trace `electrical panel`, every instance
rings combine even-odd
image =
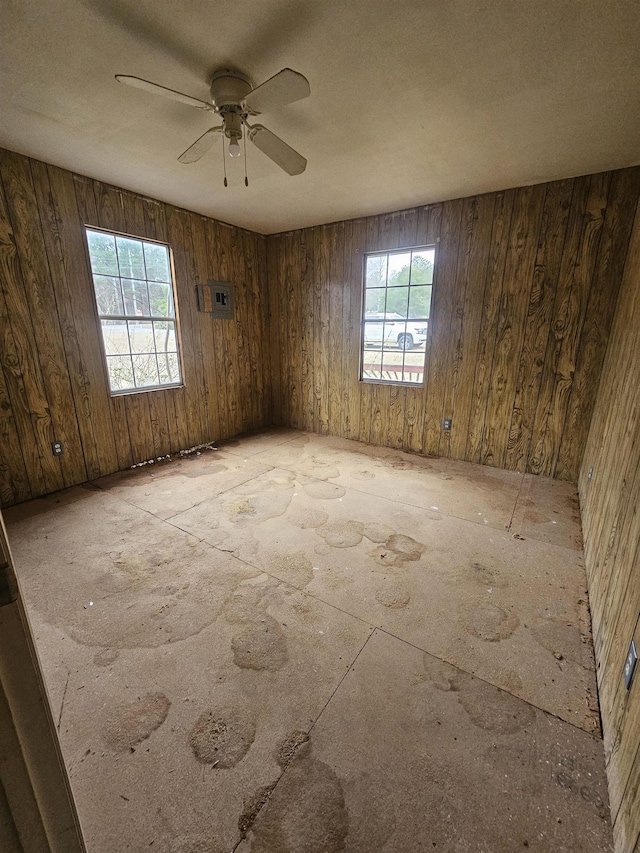
[[[206,285],[197,285],[198,306],[198,310],[202,312],[209,313],[212,317],[220,319],[233,319],[234,313],[233,284],[230,282],[225,282],[208,280]]]

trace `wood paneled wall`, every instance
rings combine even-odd
[[[621,853],[632,853],[640,848],[640,669],[629,692],[623,680],[623,666],[631,638],[640,652],[640,410],[640,206],[637,212],[620,294],[579,479],[587,571],[590,591],[597,670],[616,849]],[[594,475],[589,483],[591,465]]]
[[[8,151],[0,151],[0,500],[5,506],[113,472],[140,461],[270,424],[270,351],[267,345],[266,250],[264,237],[94,181]],[[174,256],[185,387],[111,397],[100,345],[100,335],[83,232],[85,224],[169,242]],[[216,320],[196,310],[195,285],[211,278],[235,283],[236,320]],[[64,442],[64,455],[53,457],[50,444],[55,438]]]
[[[267,257],[272,317],[272,361],[274,372],[274,418],[281,424],[427,454],[444,456],[576,481],[619,287],[640,185],[640,169],[636,168],[553,182],[267,237]],[[358,382],[363,252],[435,243],[439,239],[424,387],[403,387]],[[441,431],[442,417],[453,418],[452,432]]]

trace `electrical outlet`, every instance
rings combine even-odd
[[[452,427],[452,419],[450,418],[444,418],[442,424],[442,429],[445,431],[451,431]]]
[[[594,471],[594,465],[591,465],[588,472],[587,482],[591,482],[593,477]]]
[[[52,452],[54,456],[61,456],[64,450],[63,442],[57,440],[52,442],[51,446],[52,448]]]
[[[633,679],[637,661],[637,654],[634,641],[632,641],[624,664],[624,677],[627,690],[629,690]]]

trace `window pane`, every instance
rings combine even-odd
[[[149,316],[149,302],[147,286],[146,282],[126,279],[122,279],[122,284],[124,299],[125,314],[129,316]]]
[[[129,338],[131,346],[131,353],[151,353],[155,352],[155,345],[153,329],[153,323],[149,322],[135,321],[128,321]]]
[[[158,370],[155,353],[143,355],[132,355],[135,383],[136,387],[143,387],[159,385]]]
[[[430,313],[431,291],[431,286],[420,286],[410,288],[409,309],[408,317],[415,317],[428,318]]]
[[[159,353],[157,358],[159,369],[159,377],[161,383],[177,383],[181,381],[178,357],[176,353]]]
[[[169,284],[150,282],[148,287],[149,293],[150,312],[152,316],[174,316],[173,302],[172,297],[172,290]]]
[[[110,277],[95,274],[94,277],[94,286],[99,314],[112,315],[121,315],[124,313],[122,296],[119,277]]]
[[[115,244],[115,239],[113,235],[100,232],[87,230],[87,237],[90,254],[92,272],[96,274],[111,275],[118,276],[118,267]]]
[[[174,322],[154,322],[155,342],[156,351],[161,352],[172,351],[177,352],[177,342]]]
[[[404,253],[392,254],[389,256],[388,277],[388,286],[393,287],[403,285],[408,285],[410,272],[411,260],[411,251]]]
[[[145,271],[143,251],[141,241],[119,236],[116,238],[120,275],[122,277],[137,279],[141,279],[145,278]]]
[[[392,350],[386,350],[384,351],[382,360],[383,372],[397,372],[402,373],[402,361],[403,353],[396,348]],[[401,379],[401,375],[395,377],[393,376],[384,378]]]
[[[363,378],[374,379],[381,379],[381,366],[382,354],[379,352],[366,351],[363,356]]]
[[[411,276],[411,284],[431,284],[433,277],[434,250],[426,250],[421,252],[414,252],[412,257]]]
[[[128,354],[130,352],[126,321],[112,320],[103,320],[101,322],[104,345],[106,354],[109,355]]]
[[[421,384],[424,380],[424,368],[422,365],[417,367],[413,366],[405,365],[402,378],[402,381],[406,383],[417,384]]]
[[[384,342],[384,346],[387,347],[391,344],[395,343],[395,321],[385,321],[382,331],[381,336],[382,341]]]
[[[386,306],[387,315],[392,314],[396,315],[401,318],[406,318],[408,313],[409,291],[409,287],[398,287],[387,290],[387,299]]]
[[[365,314],[380,313],[384,312],[386,289],[381,289],[377,289],[367,290],[365,293]]]
[[[169,259],[169,254],[167,248],[161,245],[149,243],[144,243],[144,254],[146,265],[146,277],[150,281],[170,283],[171,279]]]
[[[365,282],[366,288],[385,286],[386,282],[387,266],[388,257],[386,254],[381,256],[368,256],[366,260],[366,269]]]
[[[107,358],[107,361],[111,390],[115,391],[119,390],[130,389],[134,387],[133,367],[130,356],[112,356]]]
[[[424,348],[424,343],[421,346],[409,351],[405,351],[404,356],[405,363],[404,368],[403,380],[409,382],[422,383],[424,376],[424,363],[425,359]]]

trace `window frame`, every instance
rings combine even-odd
[[[428,349],[431,342],[434,318],[434,295],[436,286],[439,246],[439,238],[428,243],[391,249],[379,249],[363,252],[361,294],[359,348],[359,366],[358,381],[365,384],[372,384],[392,386],[407,388],[424,388],[426,377],[426,361]],[[367,291],[366,283],[367,265],[367,259],[372,256],[390,256],[396,254],[419,252],[425,250],[433,251],[433,271],[431,283],[431,292],[429,312],[429,317],[425,320],[427,327],[424,349],[424,359],[421,382],[415,382],[393,379],[371,378],[363,376],[364,368],[365,346],[366,301]],[[402,318],[397,322],[421,322],[420,318],[416,321],[409,318]],[[385,290],[389,289],[389,285],[385,284]],[[403,350],[403,355],[408,351]],[[381,348],[381,353],[385,351]]]
[[[182,341],[173,251],[171,245],[163,241],[125,232],[83,223],[84,244],[87,261],[95,315],[99,333],[99,340],[106,383],[110,397],[119,397],[136,394],[185,388],[185,376]],[[89,231],[102,233],[116,238],[121,237],[145,243],[159,245],[167,250],[174,315],[172,317],[150,315],[139,316],[125,315],[101,315],[95,286],[88,235]],[[118,389],[112,389],[110,377],[108,360],[102,327],[102,319],[129,321],[137,319],[147,322],[172,322],[175,328],[176,352],[180,376],[178,382]],[[144,278],[145,283],[149,285],[149,279]],[[122,276],[118,275],[118,279],[122,282]],[[130,351],[129,356],[137,354]],[[157,348],[154,355],[158,355]]]

